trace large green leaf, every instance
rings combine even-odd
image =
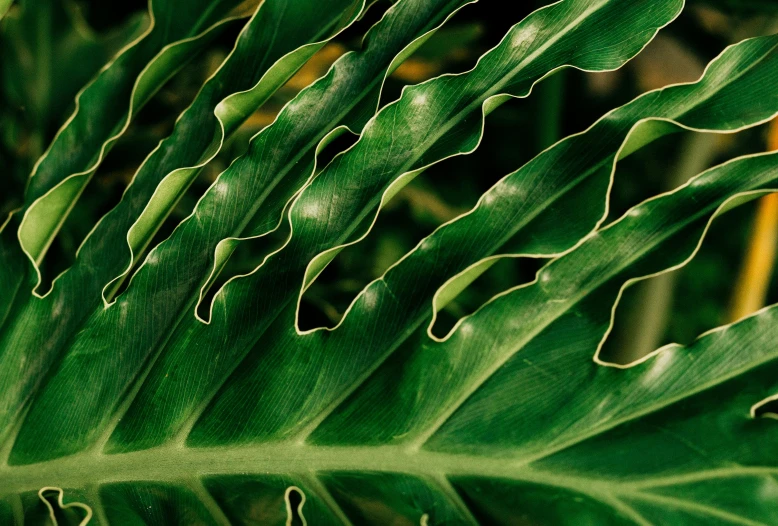
[[[752,332],[719,330],[688,349],[672,346],[625,370],[594,364],[592,355],[611,321],[611,305],[626,283],[684,264],[694,253],[712,218],[730,208],[764,193],[778,184],[778,153],[739,159],[707,172],[676,191],[639,205],[611,226],[587,238],[578,248],[547,266],[532,284],[505,293],[463,322],[445,341],[427,341],[403,351],[403,375],[383,367],[374,373],[381,386],[365,384],[335,410],[304,442],[293,440],[199,447],[180,445],[110,455],[88,452],[38,464],[5,467],[3,472],[16,492],[34,491],[49,477],[74,490],[101,480],[102,517],[126,517],[130,507],[148,523],[159,522],[154,510],[176,501],[176,513],[208,519],[209,511],[223,512],[236,524],[252,520],[252,509],[270,504],[285,485],[296,484],[312,501],[307,516],[318,523],[384,523],[393,519],[445,524],[507,521],[518,516],[534,524],[663,524],[668,523],[773,524],[776,518],[772,491],[776,460],[769,438],[776,428],[772,420],[748,421],[748,409],[756,407],[778,387],[771,365],[776,353],[765,343],[774,309],[736,326]],[[231,415],[204,414],[212,429],[228,429]],[[203,486],[182,483],[193,471],[203,476]],[[749,349],[746,360],[732,352],[734,346]],[[633,453],[650,450],[650,458]]]
[[[37,457],[51,458],[97,446],[101,447],[131,401],[132,381],[153,347],[163,342],[176,316],[191,316],[191,306],[211,264],[208,254],[225,235],[262,233],[275,224],[286,201],[311,177],[313,161],[283,184],[259,185],[264,180],[245,168],[258,166],[277,177],[273,170],[284,167],[257,163],[272,135],[265,131],[254,140],[248,156],[234,164],[200,202],[192,218],[182,224],[170,240],[152,252],[126,292],[112,306],[96,312],[70,345],[63,362],[51,373],[19,432],[10,457],[12,463]],[[499,46],[484,56],[475,69],[463,75],[445,77],[405,91],[401,99],[379,114],[366,128],[358,144],[329,167],[320,180],[348,176],[350,159],[362,159],[365,151],[375,149],[374,178],[347,212],[356,223],[379,193],[395,179],[447,156],[471,151],[479,142],[483,124],[482,106],[488,110],[508,96],[527,95],[535,82],[549,72],[566,64],[591,70],[616,68],[642,48],[660,27],[676,16],[681,2],[670,1],[650,6],[612,0],[595,3],[569,1],[544,9],[514,27]],[[51,443],[31,455],[24,450],[28,441],[26,429],[34,427],[40,410],[63,379],[72,388],[88,377],[100,382],[92,409],[78,407],[85,399],[67,401],[60,396],[59,407],[69,407],[66,426],[49,426],[59,437],[49,436]],[[17,339],[10,337],[3,355],[3,373],[12,376],[22,388],[5,390],[3,396],[10,411],[31,397],[43,368],[39,359],[30,368],[25,347],[13,346]],[[201,396],[215,388],[240,356],[242,340],[249,336],[242,328],[226,343],[236,351],[200,390]],[[159,307],[135,299],[163,290],[148,283],[159,283],[159,268],[165,277],[188,280],[196,286],[164,285],[164,291],[182,290]],[[249,205],[242,216],[223,215],[215,206],[236,197]],[[276,123],[299,122],[300,103],[306,101],[304,93],[287,107]],[[145,329],[128,333],[107,320],[117,314],[125,321],[128,306],[132,308],[133,326]],[[448,94],[449,109],[440,105],[438,114],[419,111],[420,97],[429,97],[429,107],[439,103],[441,95]],[[586,36],[618,23],[622,24],[607,38],[582,47]],[[297,293],[293,280],[278,289],[282,293],[274,309],[282,308]],[[388,32],[408,4],[400,2],[379,27]],[[317,130],[299,134],[314,146],[329,130]],[[101,381],[89,372],[67,376],[75,363],[100,372]],[[203,257],[196,259],[180,254],[180,246],[189,247],[188,238]],[[264,194],[274,197],[266,201],[272,211],[257,217],[254,213]],[[14,411],[6,421],[12,430],[22,423],[23,411]],[[354,105],[334,105],[330,110],[345,117]],[[111,358],[122,358],[123,363],[113,363],[108,380],[103,364]],[[253,175],[254,185],[246,185],[239,179],[228,181],[243,174]],[[301,279],[307,261],[304,257],[294,264]],[[123,350],[116,354],[117,336],[123,339]],[[214,322],[210,338],[224,327]],[[170,260],[171,268],[160,267],[155,262]],[[193,272],[181,273],[180,268],[194,265]],[[321,244],[336,241],[337,237],[321,239]],[[193,398],[196,407],[208,398]],[[159,320],[138,320],[150,314]],[[316,191],[315,182],[303,195]],[[289,137],[289,128],[281,127],[280,131]],[[393,134],[397,144],[385,141]],[[86,355],[78,348],[89,345]],[[58,419],[64,412],[49,416]]]
[[[311,174],[308,170],[281,181],[272,163],[255,163],[255,156],[264,154],[270,133],[260,133],[247,156],[235,162],[199,202],[191,218],[181,224],[170,238],[154,249],[132,279],[129,289],[108,308],[95,313],[71,343],[60,367],[40,395],[41,409],[59,388],[54,386],[111,365],[120,375],[105,384],[104,396],[86,402],[94,407],[77,413],[83,423],[61,431],[69,437],[56,440],[63,449],[39,452],[47,457],[81,449],[112,430],[132,400],[124,395],[141,372],[160,355],[160,370],[201,361],[195,359],[195,348],[201,360],[212,361],[211,349],[219,349],[221,355],[208,374],[185,388],[179,385],[182,404],[178,413],[132,433],[141,433],[142,444],[154,444],[186,431],[216,389],[286,305],[296,298],[305,269],[312,256],[349,233],[380,201],[382,191],[398,176],[402,182],[422,167],[447,156],[472,150],[479,142],[483,121],[481,106],[512,94],[527,94],[534,82],[569,59],[580,68],[615,68],[641,49],[658,28],[673,18],[681,4],[670,0],[661,8],[611,1],[593,5],[588,2],[564,2],[537,12],[518,25],[467,74],[443,77],[405,90],[400,100],[384,108],[366,127],[357,145],[331,163],[302,195],[313,198],[313,211],[298,200],[292,210],[294,233],[288,246],[239,287],[228,288],[220,296],[210,326],[195,318],[192,311],[202,284],[207,283],[214,250],[218,259],[224,237],[260,233],[275,224],[284,203]],[[581,46],[581,37],[617,20],[623,25],[606,41],[598,41],[589,48]],[[284,110],[295,116],[310,115],[295,100]],[[119,357],[107,350],[116,347],[118,337],[124,350]],[[146,332],[129,329],[137,326],[154,327]],[[338,191],[320,195],[320,188],[333,188]],[[87,364],[79,358],[84,352],[92,356]],[[360,185],[345,183],[359,176]],[[422,97],[431,109],[418,106]],[[155,371],[152,386],[161,379]]]
[[[360,140],[313,179],[317,150],[341,123],[362,129],[362,103],[374,101],[369,81],[380,83],[392,60],[388,49],[382,60],[365,58],[403,22],[418,23],[394,48],[396,52],[465,2],[399,1],[373,29],[365,51],[344,57],[325,78],[299,95],[202,198],[192,216],[148,256],[125,292],[86,320],[48,325],[38,319],[73,309],[80,287],[66,287],[68,276],[88,276],[78,264],[56,284],[53,294],[10,311],[0,357],[2,420],[9,432],[0,466],[0,519],[38,523],[46,511],[35,493],[57,485],[74,505],[49,506],[64,521],[78,523],[87,512],[100,524],[289,524],[299,514],[316,524],[454,524],[526,522],[532,524],[774,524],[775,456],[768,448],[771,422],[745,426],[744,409],[775,393],[762,324],[771,312],[703,339],[689,350],[673,346],[625,370],[593,362],[625,285],[682,265],[693,255],[714,216],[778,186],[778,154],[742,158],[709,171],[678,190],[642,204],[608,228],[589,234],[601,222],[616,161],[660,136],[682,128],[726,132],[761,123],[776,114],[777,37],[750,40],[726,50],[698,83],[652,92],[615,111],[586,131],[556,145],[488,191],[472,212],[444,226],[360,294],[337,329],[299,332],[295,299],[341,247],[367,233],[377,207],[421,169],[448,156],[471,152],[481,138],[484,114],[507,96],[525,96],[537,80],[565,63],[585,69],[616,68],[636,52],[677,12],[678,2],[564,1],[537,12],[516,26],[472,71],[412,87],[365,125]],[[502,293],[440,340],[429,334],[435,294],[439,305],[490,263],[492,254],[561,254],[530,284]],[[288,214],[292,232],[286,244],[252,274],[232,281],[216,296],[209,324],[195,318],[193,306],[239,238],[271,231],[294,195]],[[177,196],[153,202],[152,216],[138,214],[154,189],[175,187],[166,171],[150,181],[131,215],[108,214],[89,239],[127,233],[132,220],[165,214]],[[101,269],[84,314],[100,304],[99,290],[126,255],[123,251]],[[335,82],[357,62],[375,73],[356,84]],[[752,345],[743,362],[730,352],[733,340]],[[292,511],[292,488],[306,496],[302,508]],[[38,349],[50,335],[55,343],[41,356]],[[209,140],[192,162],[207,159]],[[714,336],[734,332],[724,345]],[[95,249],[90,258],[114,256]]]
[[[150,197],[158,195],[157,184],[169,173],[191,179],[202,165],[219,150],[227,132],[231,131],[292,74],[322,43],[309,43],[353,20],[360,11],[351,0],[327,4],[293,2],[292,8],[287,0],[266,0],[242,32],[234,50],[221,67],[203,87],[193,104],[178,120],[173,134],[154,150],[142,165],[119,205],[104,218],[80,248],[76,265],[57,280],[57,287],[43,298],[30,293],[20,294],[6,305],[13,313],[6,323],[2,341],[5,348],[37,347],[40,351],[40,361],[33,369],[48,367],[58,348],[77,329],[84,316],[101,306],[100,292],[103,285],[128,263],[121,253],[126,247],[124,236],[145,208]],[[22,275],[24,261],[18,246],[4,247],[19,264],[19,271],[13,278]],[[272,30],[280,22],[296,26],[282,38],[277,38]],[[11,285],[5,285],[2,290],[11,291]],[[153,235],[153,228],[146,235]]]
[[[170,159],[179,164],[183,159],[174,155],[170,146],[180,140],[191,146],[196,138],[187,141],[187,135],[177,134],[184,123],[184,129],[199,124],[192,116],[193,109],[203,106],[198,100],[180,120],[175,134],[161,145],[143,166],[118,207],[106,216],[81,248],[75,266],[57,280],[52,292],[42,299],[29,295],[17,298],[13,315],[7,320],[2,336],[4,370],[17,377],[21,365],[30,381],[36,383],[67,340],[80,329],[84,316],[95,310],[102,310],[100,288],[127,264],[123,251],[125,244],[123,236],[144,208],[151,194],[159,202],[160,191],[156,186],[165,170],[159,164]],[[276,144],[274,152],[285,149],[292,158],[282,160],[290,170],[308,170],[313,162],[316,141],[326,134],[346,117],[352,127],[358,126],[364,110],[353,113],[380,84],[387,70],[429,35],[428,31],[468,1],[452,1],[403,0],[370,32],[365,51],[344,56],[327,76],[299,95],[297,102],[318,107],[320,120],[295,123],[285,112],[261,135]],[[223,71],[232,69],[236,59],[238,64],[248,56],[255,61],[256,46],[242,40]],[[8,407],[12,407],[29,396],[23,390],[2,394]],[[262,33],[261,19],[255,18],[242,38]],[[40,360],[33,364],[26,361],[26,348],[37,348]],[[173,172],[172,177],[189,177],[195,169],[185,169]],[[271,11],[287,2],[269,0],[264,8]],[[207,147],[211,137],[201,136],[202,147]],[[296,163],[299,153],[305,153],[304,163]],[[297,140],[292,140],[291,128],[297,130]],[[310,142],[307,151],[301,152],[300,146]],[[207,84],[201,95],[212,93]],[[396,26],[405,28],[404,32],[395,31]],[[237,114],[237,108],[232,106],[231,114]],[[405,47],[396,60],[392,58]],[[233,101],[237,97],[232,96],[225,101]],[[361,73],[348,76],[351,71]],[[222,80],[218,73],[215,80]]]
[[[595,226],[604,210],[606,194],[617,157],[681,126],[712,130],[735,130],[767,120],[778,112],[778,102],[770,86],[778,74],[775,50],[778,37],[750,40],[727,50],[712,66],[700,82],[650,93],[608,115],[588,131],[560,143],[490,189],[473,212],[439,229],[357,298],[337,330],[300,334],[295,325],[297,306],[293,302],[299,292],[306,262],[315,256],[323,245],[306,245],[311,238],[322,240],[322,224],[332,230],[336,241],[341,229],[328,225],[346,214],[355,200],[343,200],[342,209],[320,200],[343,186],[326,171],[301,196],[292,209],[293,235],[289,245],[272,257],[252,276],[230,282],[215,299],[211,325],[186,319],[170,339],[158,365],[148,374],[134,404],[117,429],[115,449],[131,449],[158,443],[186,432],[216,392],[196,374],[212,360],[211,348],[221,349],[221,363],[208,368],[216,388],[253,345],[256,349],[230,380],[233,387],[220,393],[220,404],[253,417],[224,431],[233,437],[286,436],[301,432],[325,416],[327,408],[404,341],[413,338],[418,327],[432,316],[431,303],[438,289],[452,279],[455,290],[494,259],[480,260],[492,254],[553,254],[568,248]],[[295,211],[321,206],[321,220],[308,230]],[[350,365],[327,382],[314,373],[342,359]],[[290,378],[265,363],[282,363],[300,389],[289,393]],[[185,388],[166,379],[170,369],[191,380]],[[246,389],[261,384],[264,396],[245,397]],[[226,347],[230,341],[237,350],[227,354]],[[257,300],[255,290],[263,290],[262,303]],[[273,399],[271,414],[263,400]],[[154,426],[139,426],[152,419]],[[279,312],[277,320],[267,319]]]

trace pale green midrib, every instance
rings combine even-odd
[[[579,289],[576,294],[534,327],[515,345],[510,345],[507,350],[502,352],[484,373],[470,383],[461,395],[445,407],[440,417],[435,420],[432,425],[416,433],[417,438],[411,442],[411,447],[420,447],[425,443],[439,430],[458,408],[462,406],[482,384],[513,356],[514,356],[544,330],[568,312],[575,305],[584,299],[601,285],[627,268],[654,249],[659,243],[674,235],[690,224],[710,213],[710,208],[717,209],[718,205],[714,204],[696,214],[687,216],[685,223],[679,223],[673,228],[668,227],[662,231],[662,235],[657,236],[655,244],[645,243],[640,249],[633,252],[630,258],[625,258],[619,265],[615,265],[611,273],[606,277],[601,276],[592,282],[589,287]],[[629,417],[611,422],[604,426],[560,446],[544,451],[528,460],[527,463],[531,463],[571,446],[632,419],[648,413],[637,413]],[[667,406],[663,405],[652,408],[649,413]]]
[[[510,462],[502,459],[425,452],[410,452],[395,446],[326,447],[294,444],[262,444],[254,446],[238,446],[226,448],[190,448],[183,446],[157,448],[135,452],[107,455],[96,453],[84,453],[34,464],[0,467],[0,487],[10,493],[36,490],[48,484],[74,488],[85,487],[90,484],[129,481],[180,481],[195,477],[249,473],[268,474],[339,471],[367,471],[418,474],[480,475],[490,477],[515,479],[517,474]],[[550,480],[554,477],[532,476],[533,470],[522,468],[527,480]]]
[[[556,475],[531,469],[514,459],[472,455],[440,453],[423,450],[411,451],[399,446],[319,446],[284,443],[208,448],[192,448],[181,446],[168,446],[135,452],[106,455],[98,453],[84,453],[34,464],[0,466],[0,486],[8,493],[31,491],[47,485],[75,488],[82,488],[95,484],[128,481],[181,481],[196,477],[249,473],[270,474],[313,472],[384,472],[417,475],[472,476],[525,481],[570,488],[586,488],[613,491],[613,483],[603,480]],[[618,487],[631,488],[619,480]]]
[[[85,453],[34,464],[0,467],[0,491],[5,495],[38,490],[47,485],[76,489],[121,482],[163,482],[178,483],[210,476],[234,475],[311,474],[330,472],[362,472],[407,474],[424,478],[435,477],[477,477],[525,482],[570,489],[588,494],[617,495],[643,495],[646,488],[732,477],[755,476],[773,476],[778,474],[778,467],[748,467],[703,471],[671,477],[647,477],[642,480],[633,477],[608,479],[559,474],[531,469],[516,459],[470,454],[452,454],[421,450],[412,452],[400,446],[340,446],[330,447],[283,443],[207,448],[167,447],[110,455]]]

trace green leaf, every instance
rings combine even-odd
[[[0,323],[7,317],[20,290],[39,281],[37,264],[105,154],[128,126],[131,117],[169,77],[224,29],[227,23],[245,16],[244,9],[251,1],[239,6],[240,0],[198,0],[199,4],[185,3],[184,10],[178,9],[180,0],[162,0],[150,6],[151,23],[142,34],[123,48],[77,96],[75,111],[59,131],[43,157],[36,164],[27,187],[23,207],[0,224],[0,293],[6,299],[0,307]],[[32,273],[28,272],[28,258],[34,262]]]
[[[481,138],[484,113],[509,96],[526,96],[539,78],[566,64],[589,70],[617,68],[642,48],[679,11],[680,1],[648,5],[613,0],[596,3],[568,1],[541,10],[513,28],[500,45],[482,58],[474,70],[461,75],[443,77],[405,90],[400,100],[384,109],[367,125],[358,144],[336,160],[304,190],[290,212],[295,231],[290,244],[271,260],[274,268],[298,252],[287,273],[277,273],[278,281],[259,305],[250,308],[225,293],[219,300],[227,309],[242,308],[244,316],[226,322],[218,309],[207,327],[192,317],[191,307],[212,263],[208,255],[226,235],[262,233],[275,224],[285,203],[310,178],[315,160],[311,157],[293,177],[263,185],[268,177],[257,177],[258,166],[272,176],[285,164],[258,163],[276,131],[288,140],[305,109],[306,91],[288,105],[273,126],[253,140],[249,155],[233,164],[199,203],[193,216],[182,224],[168,241],[152,251],[125,293],[107,308],[98,310],[68,345],[64,360],[50,372],[26,415],[17,410],[6,423],[14,432],[15,444],[8,443],[11,465],[52,459],[35,466],[36,476],[48,477],[46,465],[59,472],[65,454],[92,455],[90,451],[138,449],[163,439],[160,456],[138,465],[131,457],[149,452],[113,454],[105,457],[123,463],[108,469],[126,475],[133,465],[149,470],[163,467],[173,479],[193,478],[173,469],[173,465],[201,472],[194,464],[167,457],[172,447],[189,455],[207,450],[177,447],[192,427],[191,446],[203,442],[202,429],[211,429],[212,420],[198,421],[215,391],[272,319],[295,297],[309,260],[324,248],[345,240],[381,199],[381,192],[390,193],[421,168],[448,156],[471,151]],[[198,484],[171,485],[144,474],[145,483],[130,485],[121,481],[137,480],[138,475],[129,475],[99,490],[108,510],[131,508],[142,514],[170,499],[191,503],[195,516],[213,508]],[[349,487],[348,479],[329,474],[315,480],[287,462],[277,476],[205,480],[206,495],[244,486],[285,487],[293,483],[304,488],[312,507],[323,506],[343,518],[329,493],[314,489],[332,479]],[[176,379],[160,386],[163,392],[172,386],[187,399],[182,411],[159,427],[147,419],[142,428],[124,428],[111,435],[140,388],[156,391],[161,372]],[[11,343],[19,341],[5,332],[1,369],[21,387],[2,392],[5,405],[13,411],[30,399],[46,367],[26,361],[27,352]],[[440,504],[440,515],[460,520],[470,514],[443,482],[430,487],[412,477],[389,474],[383,490],[366,483],[364,490],[391,499],[391,485],[409,485],[421,499]],[[400,1],[374,30],[389,32],[397,21],[427,12],[413,33],[417,35],[459,4]],[[312,214],[303,205],[318,202],[317,192],[351,176],[358,166],[365,177],[359,186],[342,185],[345,194],[330,198],[329,208],[339,214],[330,224],[313,221],[324,207]],[[187,341],[191,358],[199,348],[214,366],[200,368],[196,385],[185,385],[169,365],[179,359]],[[226,441],[218,430],[208,436],[221,441],[213,453],[236,466],[245,466],[238,426]],[[347,448],[360,472],[371,471],[369,460],[387,458],[373,448]],[[265,459],[278,454],[291,461],[288,453],[302,446],[285,441],[264,450]],[[314,147],[331,128],[300,129],[299,136]],[[340,71],[336,65],[332,75],[310,89],[319,96]],[[328,110],[344,118],[354,105],[333,103]],[[99,396],[73,398],[85,380]],[[46,414],[47,437],[29,434]],[[101,483],[98,466],[80,470],[81,475]],[[153,501],[136,507],[131,501],[138,490]],[[13,469],[14,488],[24,488],[21,468]],[[608,38],[588,42],[586,37],[607,28]],[[341,373],[347,376],[359,361],[341,363]],[[267,265],[251,277],[268,279]],[[315,114],[332,122],[320,103]],[[274,373],[284,379],[283,363],[278,363]],[[321,380],[336,383],[339,375],[324,375]],[[166,339],[169,345],[158,359],[151,351],[159,352]],[[261,203],[271,207],[259,216],[255,212]],[[236,199],[236,206],[222,209],[222,202]],[[363,58],[372,47],[370,38],[365,53],[343,61]],[[270,346],[280,334],[269,334],[266,341]],[[364,81],[339,93],[364,87]],[[294,332],[293,318],[283,326]],[[259,432],[252,441],[269,440]],[[204,333],[193,339],[192,328]],[[344,457],[338,450],[331,463]],[[377,70],[379,83],[386,66]],[[90,482],[69,484],[88,488]],[[399,502],[388,511],[402,509]],[[218,460],[206,454],[208,463]],[[215,363],[212,351],[219,348]]]
[[[18,371],[18,360],[26,361],[24,348],[37,348],[42,361],[30,364],[27,373],[30,382],[37,382],[70,337],[80,329],[85,316],[94,311],[103,311],[100,288],[126,265],[123,235],[141,212],[150,196],[160,194],[156,185],[164,171],[160,168],[158,159],[172,158],[181,161],[167,145],[186,139],[189,146],[196,140],[187,134],[178,134],[178,127],[176,133],[147,160],[118,207],[103,219],[81,248],[75,266],[57,280],[51,293],[42,298],[20,294],[15,303],[16,310],[6,324],[0,338],[1,348],[8,351],[2,357],[6,371]],[[300,94],[295,103],[309,104],[317,108],[320,120],[299,122],[288,118],[285,112],[261,136],[274,148],[267,151],[277,153],[283,148],[291,158],[280,156],[281,167],[307,178],[313,162],[316,141],[323,137],[347,117],[352,127],[363,119],[359,105],[375,94],[387,70],[399,62],[393,58],[400,51],[399,60],[428,36],[431,30],[468,1],[403,0],[368,35],[364,52],[348,54],[338,61],[327,76]],[[243,54],[254,61],[256,50],[253,43],[247,42],[238,46],[236,53],[227,61],[232,64]],[[14,397],[28,398],[29,394],[19,391],[14,393],[2,393],[9,408],[21,402]],[[180,119],[178,126],[199,127],[199,119],[191,119],[189,112]],[[257,19],[253,19],[250,34],[261,35],[266,31]],[[264,9],[276,9],[287,2],[268,0]],[[260,156],[258,160],[269,163],[274,158]],[[299,154],[304,154],[303,162],[297,162]],[[396,31],[395,27],[404,27],[404,32]],[[211,93],[206,85],[202,93]],[[192,170],[178,170],[186,175]],[[4,290],[14,291],[4,284]],[[193,108],[200,107],[196,101]]]
[[[186,320],[166,343],[166,348],[113,437],[117,450],[158,443],[185,432],[217,392],[200,379],[187,387],[166,380],[167,371],[176,370],[184,377],[194,377],[211,359],[210,349],[221,348],[220,364],[210,366],[216,389],[231,370],[241,364],[230,380],[230,388],[222,390],[215,411],[237,408],[238,415],[252,414],[243,424],[223,428],[234,440],[256,437],[293,436],[318,423],[332,403],[407,339],[412,347],[417,329],[434,314],[430,307],[440,287],[451,281],[437,298],[438,307],[452,288],[460,287],[494,260],[481,260],[493,254],[553,254],[566,250],[596,226],[603,216],[605,199],[618,156],[682,126],[704,130],[732,131],[768,120],[778,112],[778,102],[770,86],[778,74],[777,37],[751,40],[728,49],[710,68],[701,82],[654,91],[611,113],[585,133],[563,141],[499,183],[484,196],[475,211],[441,228],[358,296],[338,329],[300,334],[295,325],[297,309],[293,294],[298,294],[306,263],[322,248],[305,244],[312,238],[322,239],[325,226],[335,237],[345,230],[332,219],[312,223],[308,232],[304,215],[296,212],[320,205],[322,217],[343,218],[356,200],[344,197],[340,210],[332,204],[323,205],[319,196],[333,195],[344,186],[326,170],[292,207],[293,236],[288,245],[248,278],[232,281],[215,297],[211,325]],[[326,382],[314,372],[340,360],[350,363],[337,377]],[[247,398],[245,392],[261,384],[265,394]],[[284,375],[274,368],[265,370],[267,363],[284,363]],[[289,374],[301,388],[289,393]],[[231,340],[239,351],[228,354],[226,347]],[[257,346],[245,362],[240,361],[251,346]],[[265,292],[261,303],[256,300],[255,290]],[[262,400],[273,400],[271,415]],[[202,429],[203,437],[213,436],[217,431]],[[138,431],[151,418],[156,424]],[[351,354],[360,348],[359,359]],[[315,399],[307,394],[316,389]]]
[[[744,416],[778,388],[771,362],[776,358],[769,344],[771,309],[734,327],[752,329],[744,334],[725,328],[705,337],[688,349],[673,345],[624,370],[592,363],[592,353],[611,322],[611,304],[627,283],[682,265],[693,255],[713,218],[736,205],[764,194],[778,185],[778,153],[738,159],[704,173],[678,190],[637,206],[613,225],[587,238],[578,248],[547,266],[534,283],[502,294],[464,322],[445,341],[430,340],[403,351],[404,375],[383,367],[373,374],[381,383],[357,390],[303,442],[288,440],[201,447],[165,447],[105,456],[89,452],[43,463],[4,468],[13,488],[34,488],[41,476],[55,478],[67,487],[79,488],[98,479],[156,481],[133,486],[118,481],[101,489],[101,498],[113,504],[138,492],[156,506],[169,499],[190,500],[201,494],[178,481],[193,472],[206,471],[204,485],[229,516],[263,502],[266,492],[294,483],[318,504],[330,500],[354,522],[377,522],[388,517],[416,521],[423,517],[440,524],[473,522],[470,512],[481,520],[500,522],[518,511],[530,522],[555,524],[606,523],[622,524],[689,523],[700,521],[770,524],[777,518],[770,494],[754,490],[773,484],[775,457],[770,439],[776,428],[769,419],[748,423]],[[255,501],[237,503],[218,499],[220,495],[258,495]],[[204,419],[223,428],[226,415],[204,414]],[[315,521],[336,522],[327,511],[316,509]],[[748,360],[733,354],[733,346],[748,349]],[[721,491],[738,487],[738,495],[722,499]],[[478,387],[463,398],[464,386],[475,381]],[[400,434],[396,423],[414,424]],[[251,469],[257,475],[227,476]],[[651,450],[650,458],[633,453]],[[446,419],[430,418],[444,412]]]
[[[195,3],[169,0],[150,5],[150,17],[152,22],[143,34],[123,49],[77,96],[75,111],[58,133],[52,143],[33,169],[25,195],[25,211],[19,229],[19,238],[25,251],[33,261],[39,262],[65,218],[107,152],[128,126],[131,118],[155,92],[166,81],[223,29],[227,23],[243,16],[236,8],[241,0],[199,0]]]
[[[231,131],[292,74],[322,43],[307,44],[321,38],[322,33],[338,31],[341,23],[349,24],[360,11],[348,0],[323,5],[312,1],[305,5],[296,0],[291,10],[288,0],[266,0],[242,32],[234,50],[221,67],[204,86],[191,106],[180,116],[172,135],[161,143],[143,163],[119,205],[103,218],[80,248],[76,264],[56,281],[56,288],[44,297],[26,293],[14,298],[13,293],[21,289],[19,282],[0,283],[10,296],[6,308],[15,310],[0,339],[6,348],[39,347],[42,357],[54,357],[62,344],[78,329],[85,316],[102,306],[100,292],[103,285],[127,264],[125,235],[147,206],[148,199],[159,194],[158,184],[167,173],[191,178],[219,150],[227,132]],[[2,244],[3,255],[14,278],[24,275],[25,261],[17,247]],[[282,39],[276,38],[271,30],[276,24],[285,22],[296,26]],[[48,359],[34,367],[49,367]],[[297,8],[305,10],[307,15],[301,16]],[[34,279],[34,273],[29,272],[29,280]]]
[[[778,187],[778,154],[744,157],[712,169],[677,190],[643,203],[601,230],[616,162],[649,142],[680,129],[728,133],[766,121],[777,113],[778,36],[749,40],[727,49],[696,83],[652,92],[610,113],[585,132],[558,143],[493,187],[471,212],[441,227],[359,295],[338,327],[302,332],[297,328],[298,297],[342,247],[366,236],[381,205],[422,169],[445,158],[472,152],[483,134],[484,115],[509,96],[527,96],[536,82],[565,65],[592,70],[615,69],[639,51],[681,8],[677,1],[567,0],[542,9],[520,23],[468,73],[443,76],[409,89],[370,119],[384,75],[466,1],[399,0],[371,30],[364,50],[344,56],[324,78],[299,94],[218,179],[169,239],[153,249],[116,302],[100,306],[102,286],[127,262],[124,233],[134,254],[140,251],[192,173],[222,143],[204,133],[191,157],[178,158],[182,182],[168,170],[142,169],[120,205],[99,224],[79,254],[79,260],[44,299],[33,296],[34,275],[24,287],[0,280],[1,290],[20,297],[2,311],[6,326],[0,339],[0,437],[0,518],[8,523],[92,520],[100,524],[426,524],[771,524],[777,522],[773,422],[747,417],[776,391],[769,323],[773,310],[705,337],[689,348],[671,346],[627,368],[607,366],[596,357],[625,286],[684,265],[697,250],[712,220],[731,208]],[[499,256],[555,255],[534,282],[499,294],[440,340],[429,333],[436,309]],[[210,321],[197,320],[193,309],[237,242],[275,229],[284,211],[291,230],[287,242],[250,275],[233,279],[215,296]],[[346,126],[362,131],[359,141],[315,176],[318,149]],[[157,151],[180,152],[184,127]],[[736,343],[749,349],[743,361],[731,350]],[[295,511],[293,493],[303,496]]]

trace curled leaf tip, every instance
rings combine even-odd
[[[93,516],[92,508],[87,504],[80,502],[71,502],[66,504],[64,501],[65,492],[61,487],[47,486],[42,488],[38,492],[38,496],[47,508],[49,513],[49,518],[51,519],[53,526],[59,525],[55,508],[46,496],[47,493],[57,492],[56,505],[61,510],[65,510],[71,508],[78,508],[84,511],[84,516],[77,526],[87,526],[90,522]]]

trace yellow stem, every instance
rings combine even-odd
[[[765,305],[776,259],[776,253],[778,249],[778,194],[772,194],[762,198],[759,202],[753,230],[748,245],[745,259],[736,285],[730,312],[730,321],[735,321],[760,309]],[[768,141],[769,151],[778,151],[778,118],[771,123]]]

